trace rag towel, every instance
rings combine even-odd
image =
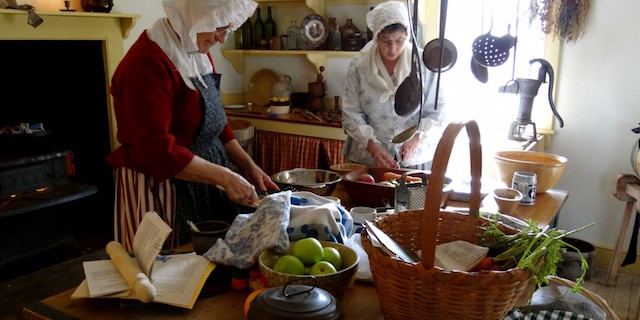
[[[309,192],[298,192],[284,191],[265,197],[254,213],[238,215],[231,225],[224,239],[220,239],[203,255],[214,262],[243,269],[249,268],[255,264],[261,252],[266,249],[272,248],[280,252],[288,251],[290,242],[308,237],[312,237],[322,240],[345,243],[353,227],[353,221],[350,214],[341,206],[332,201]]]

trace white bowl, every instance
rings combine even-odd
[[[267,110],[268,113],[279,114],[288,114],[290,111],[290,107],[289,105],[283,106],[279,106],[271,105]]]

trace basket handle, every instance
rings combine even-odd
[[[454,122],[449,124],[445,130],[437,146],[432,165],[431,174],[429,175],[422,221],[422,264],[425,269],[434,268],[435,253],[435,249],[437,242],[437,232],[439,217],[441,198],[445,179],[445,175],[453,145],[461,129],[465,127],[469,138],[471,183],[470,184],[469,214],[474,214],[479,210],[481,197],[480,196],[481,183],[482,157],[479,128],[477,124],[473,119],[466,122]]]

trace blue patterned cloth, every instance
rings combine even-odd
[[[341,206],[325,198],[309,192],[298,192],[284,191],[265,197],[254,213],[238,215],[231,225],[224,239],[220,239],[203,255],[214,262],[243,269],[253,266],[257,261],[259,254],[264,250],[270,248],[283,252],[288,250],[290,242],[307,237],[312,237],[323,240],[345,243],[353,228],[353,221],[350,214]]]

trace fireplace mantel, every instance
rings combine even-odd
[[[35,11],[44,20],[42,24],[35,28],[28,24],[26,11],[10,9],[0,9],[0,40],[98,40],[103,42],[103,54],[106,77],[105,81],[108,100],[107,102],[109,118],[111,148],[115,148],[117,143],[116,136],[116,125],[112,102],[108,90],[111,78],[118,64],[124,56],[124,41],[139,15],[135,14],[94,13],[82,12]],[[74,58],[69,56],[69,60],[64,63],[74,64]],[[71,93],[74,88],[70,88]]]

